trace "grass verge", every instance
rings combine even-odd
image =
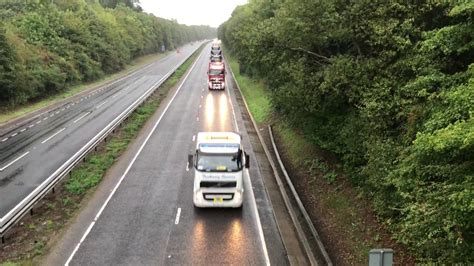
[[[38,110],[44,107],[52,105],[86,90],[103,85],[106,83],[116,79],[141,67],[146,64],[159,59],[167,55],[168,53],[157,53],[143,56],[134,60],[121,71],[110,75],[105,76],[102,78],[93,82],[86,83],[74,86],[67,90],[58,94],[50,96],[35,102],[26,104],[6,110],[1,110],[0,115],[0,124],[4,123],[27,114]]]
[[[93,193],[96,187],[101,181],[106,172],[123,152],[137,135],[145,123],[154,113],[171,88],[175,86],[186,72],[205,46],[201,46],[166,82],[162,84],[156,92],[123,123],[122,127],[117,129],[116,133],[100,146],[97,151],[88,155],[82,163],[71,172],[70,177],[58,185],[56,193],[50,193],[39,203],[34,208],[34,215],[26,217],[12,229],[7,239],[7,243],[0,247],[0,266],[21,265],[34,265],[50,247],[52,239],[57,236],[66,223],[77,214],[81,206],[87,204],[85,198]]]
[[[252,79],[246,76],[240,75],[237,70],[239,69],[239,65],[237,61],[232,57],[226,55],[226,60],[232,69],[237,71],[233,72],[237,81],[248,104],[251,112],[253,116],[257,123],[261,123],[265,121],[270,117],[271,111],[271,106],[269,94],[265,89],[265,84],[260,81]]]
[[[270,93],[263,82],[240,74],[238,61],[227,53],[226,59],[232,69],[236,79],[248,104],[250,110],[260,128],[265,128],[267,124],[272,124],[273,128],[282,157],[289,172],[293,182],[313,222],[317,228],[334,263],[338,265],[366,264],[368,260],[368,253],[371,248],[388,247],[400,252],[399,246],[391,240],[390,235],[377,220],[370,206],[370,202],[360,193],[349,184],[345,175],[337,161],[333,156],[318,148],[297,131],[293,129],[277,116],[273,112],[270,100]],[[403,264],[411,264],[411,258],[403,257],[402,253],[396,262]]]

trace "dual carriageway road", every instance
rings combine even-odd
[[[171,92],[168,100],[163,103],[142,134],[131,149],[132,154],[121,159],[114,178],[99,187],[99,200],[92,200],[87,210],[80,214],[76,223],[72,225],[45,259],[44,264],[93,265],[153,265],[214,264],[288,265],[289,261],[258,165],[236,98],[236,89],[228,76],[227,88],[223,91],[208,91],[207,86],[207,70],[210,46],[205,46],[178,88]],[[0,194],[2,198],[1,215],[16,202],[3,207],[3,197],[19,199],[32,190],[35,186],[101,128],[101,124],[106,123],[139,95],[159,82],[171,68],[197,48],[198,44],[184,47],[181,52],[164,58],[110,87],[104,89],[76,104],[51,117],[49,113],[39,119],[50,117],[38,124],[37,131],[22,132],[16,143],[20,146],[10,154],[21,155],[27,150],[32,151],[9,166],[9,171],[0,173],[3,180],[5,172],[12,176],[0,183]],[[193,206],[193,171],[187,168],[187,155],[194,152],[196,134],[201,131],[236,131],[242,135],[244,148],[250,156],[250,169],[244,180],[244,200],[242,209],[198,209]],[[0,146],[3,152],[16,145],[11,146]],[[18,187],[23,188],[20,193],[11,190]]]

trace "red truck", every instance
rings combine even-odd
[[[225,74],[226,74],[224,62],[210,62],[209,65],[207,75],[208,73],[208,87],[210,90],[213,89],[225,89]]]

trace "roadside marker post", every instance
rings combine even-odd
[[[369,253],[369,266],[392,266],[393,264],[393,250],[391,249],[371,249]]]

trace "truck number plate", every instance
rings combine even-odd
[[[214,197],[213,202],[216,203],[222,203],[223,202],[223,198],[221,197]]]

